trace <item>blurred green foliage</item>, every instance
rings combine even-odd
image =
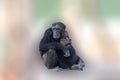
[[[0,61],[4,61],[2,60],[4,59],[6,54],[5,55],[6,50],[7,52],[6,45],[5,39],[4,41],[1,37],[0,40]]]
[[[111,16],[116,17],[120,16],[120,0],[99,0],[101,11],[103,15],[103,17],[110,17]]]
[[[34,17],[36,18],[47,19],[54,18],[58,16],[59,16],[60,10],[60,1],[62,0],[34,0]]]
[[[59,16],[60,11],[61,3],[62,0],[35,0],[33,1],[34,3],[34,10],[33,8],[34,12],[34,18],[37,19],[35,18],[40,19],[38,18],[43,19],[52,19],[60,17]],[[98,3],[95,4],[100,7],[97,8],[100,9],[100,12],[105,19],[105,17],[116,16],[120,16],[120,0],[97,0]],[[88,10],[87,9],[87,6],[90,7],[87,5],[84,5],[84,2],[82,6],[85,6],[83,8],[87,10],[83,10],[84,11]],[[87,1],[89,5],[89,0],[85,0],[86,3]]]

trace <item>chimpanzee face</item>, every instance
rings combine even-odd
[[[60,38],[62,33],[64,29],[63,27],[62,27],[58,24],[54,25],[52,25],[53,38],[55,39],[59,39]]]

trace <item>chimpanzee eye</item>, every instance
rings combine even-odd
[[[54,27],[53,30],[56,30]]]
[[[56,30],[61,30],[58,28],[56,28]]]

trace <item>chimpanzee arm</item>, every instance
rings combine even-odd
[[[58,42],[50,42],[52,43],[48,43],[40,45],[40,47],[39,47],[41,51],[48,51],[49,49],[62,50],[65,52],[67,51],[67,48],[65,46]]]

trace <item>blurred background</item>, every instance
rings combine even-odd
[[[120,80],[120,39],[120,0],[0,0],[0,80],[81,80]],[[79,71],[69,71],[67,70],[59,72],[53,72],[47,69],[46,68],[43,63],[39,54],[38,47],[40,41],[46,29],[52,25],[50,24],[57,21],[61,21],[67,26],[67,30],[72,40],[72,44],[75,48],[78,55],[85,61],[86,65],[86,66],[83,72]]]

